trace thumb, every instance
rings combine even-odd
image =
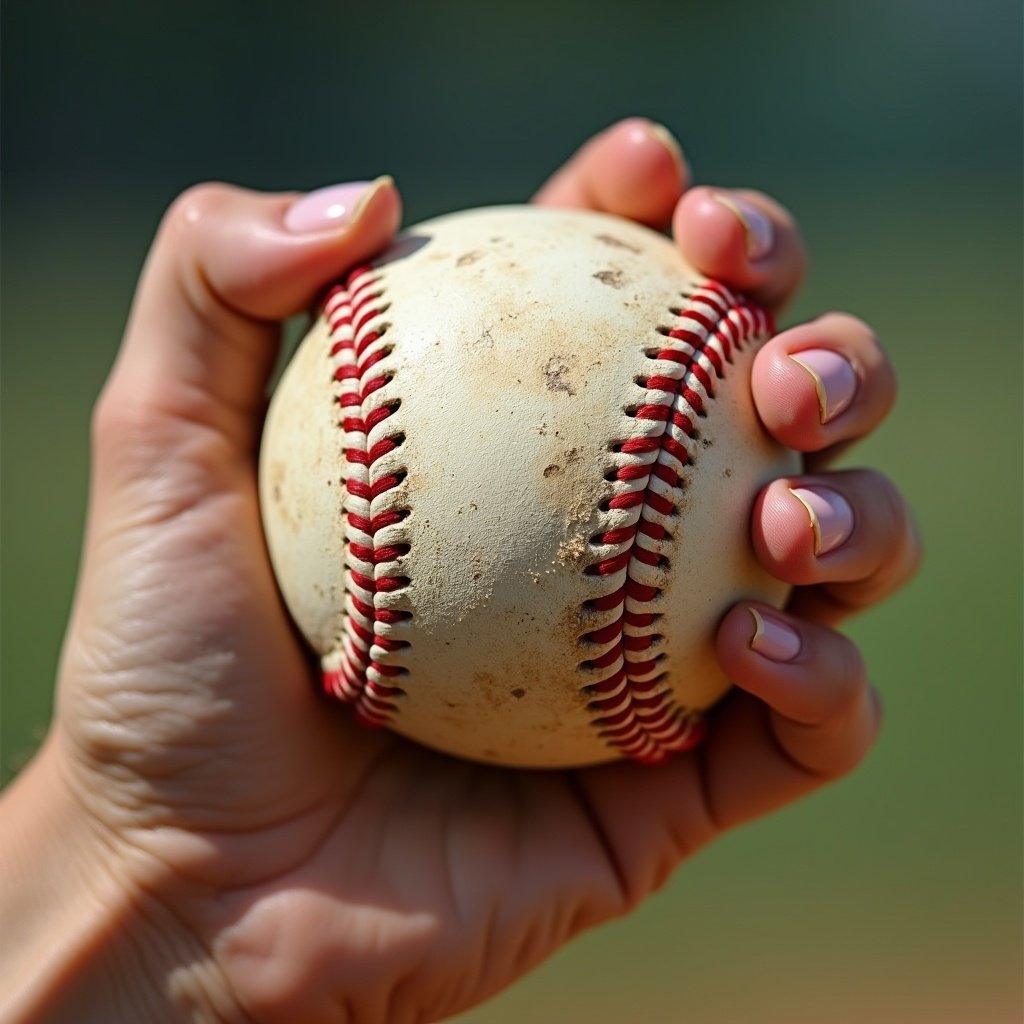
[[[222,184],[201,184],[182,194],[164,217],[142,273],[122,347],[96,413],[97,456],[127,454],[133,440],[145,435],[144,456],[131,470],[134,476],[147,465],[167,471],[167,459],[188,448],[196,429],[219,440],[220,455],[250,458],[258,435],[267,383],[276,358],[280,321],[309,307],[327,284],[354,265],[384,249],[397,228],[401,213],[400,199],[391,179],[384,177],[372,182],[337,186],[308,194],[262,194]]]

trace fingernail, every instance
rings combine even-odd
[[[792,627],[772,616],[763,615],[753,608],[748,608],[754,620],[754,632],[750,640],[750,649],[773,661],[780,662],[790,662],[799,654],[801,647],[800,637]]]
[[[330,186],[313,191],[296,200],[285,213],[284,222],[286,228],[295,233],[306,233],[340,228],[350,226],[358,221],[374,195],[393,181],[389,176],[382,176],[371,182],[353,182]]]
[[[826,424],[850,407],[858,387],[858,378],[851,364],[841,355],[829,349],[808,349],[789,355],[791,359],[808,372],[814,380],[819,406],[820,422]]]
[[[745,230],[747,255],[750,260],[756,261],[768,255],[774,247],[774,228],[767,216],[756,206],[744,198],[733,193],[717,191],[711,194],[714,200],[729,210],[739,219]]]
[[[658,122],[646,122],[645,129],[647,134],[663,146],[670,154],[680,173],[681,177],[688,178],[688,174],[681,146],[678,141],[668,128]]]
[[[854,524],[853,509],[847,500],[839,493],[830,489],[821,487],[789,488],[790,492],[804,507],[808,514],[814,539],[814,554],[818,556],[826,554],[842,545],[852,533]]]

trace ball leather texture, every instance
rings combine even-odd
[[[743,297],[688,268],[671,239],[608,214],[513,206],[458,212],[408,228],[383,255],[338,281],[275,389],[264,430],[260,462],[260,498],[269,553],[287,609],[322,664],[324,690],[351,705],[359,719],[458,757],[515,767],[570,768],[627,758],[655,764],[700,742],[704,711],[729,689],[713,650],[716,625],[740,597],[783,603],[788,589],[755,562],[749,522],[756,494],[768,481],[799,471],[798,456],[771,441],[758,421],[750,391],[750,364],[771,330],[769,318]]]

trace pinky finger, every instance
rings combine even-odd
[[[841,776],[857,766],[873,745],[881,723],[881,704],[877,693],[867,680],[864,663],[855,645],[842,634],[761,605],[739,605],[727,614],[718,633],[718,653],[722,665],[738,687],[768,706],[770,724],[780,755],[807,774],[823,781]]]

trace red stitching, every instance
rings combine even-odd
[[[388,636],[389,627],[410,617],[408,612],[376,607],[376,595],[402,590],[410,581],[399,572],[400,559],[409,552],[409,545],[390,539],[386,542],[377,541],[378,532],[402,522],[408,510],[391,507],[388,495],[402,482],[404,472],[383,473],[376,463],[402,445],[404,434],[380,435],[399,402],[367,405],[367,400],[388,385],[392,377],[377,366],[390,352],[388,345],[377,345],[387,330],[379,319],[388,306],[381,303],[377,277],[371,267],[354,270],[328,294],[325,305],[333,379],[339,386],[338,405],[345,411],[339,425],[345,433],[345,460],[348,465],[344,505],[346,522],[345,575],[346,605],[339,657],[323,667],[324,690],[353,705],[359,719],[369,726],[385,725],[393,716],[404,690],[395,681],[407,672],[403,667],[386,663],[385,656],[408,646],[408,642]]]
[[[595,657],[580,664],[588,677],[584,690],[598,735],[623,755],[645,762],[659,762],[700,742],[706,727],[701,713],[678,705],[667,685],[656,648],[658,613],[651,607],[661,590],[634,577],[632,567],[663,565],[666,558],[643,542],[663,542],[668,531],[648,514],[672,515],[676,511],[683,468],[690,462],[685,440],[696,437],[696,425],[738,348],[772,329],[767,315],[716,283],[706,283],[688,296],[684,307],[671,310],[678,322],[664,334],[664,345],[647,353],[660,362],[657,372],[639,382],[645,389],[643,400],[632,411],[638,434],[612,447],[621,457],[610,475],[616,490],[601,507],[612,521],[596,540],[607,552],[584,571],[608,578],[614,589],[587,603],[590,609],[615,615],[614,620],[580,638],[595,649]],[[402,444],[404,434],[387,434],[387,422],[400,403],[386,400],[386,388],[392,379],[382,363],[391,350],[381,340],[386,331],[377,277],[371,268],[359,268],[330,292],[325,307],[330,342],[331,372],[339,390],[340,426],[345,431],[346,606],[339,653],[323,670],[324,689],[352,705],[363,724],[377,726],[389,723],[404,692],[399,682],[407,670],[387,658],[410,644],[389,634],[391,627],[410,618],[411,613],[377,605],[377,596],[403,590],[410,582],[399,570],[409,545],[376,536],[403,521],[409,510],[392,505],[405,471],[384,471],[376,464]]]
[[[627,757],[654,764],[699,744],[706,728],[701,712],[678,705],[660,667],[661,655],[651,656],[657,638],[657,611],[647,608],[662,591],[634,577],[632,567],[665,565],[665,557],[643,543],[645,538],[658,543],[667,536],[664,525],[647,516],[650,512],[670,517],[677,509],[683,470],[690,462],[685,440],[696,438],[695,420],[701,418],[734,354],[753,338],[772,333],[769,315],[716,282],[708,282],[692,291],[683,307],[670,310],[679,320],[673,328],[662,331],[666,343],[647,354],[659,361],[658,372],[638,382],[646,389],[643,401],[631,411],[642,435],[611,446],[621,457],[612,476],[617,491],[602,507],[608,516],[631,521],[612,524],[595,539],[600,546],[615,548],[584,569],[587,574],[606,576],[617,583],[614,590],[586,604],[592,611],[617,612],[615,620],[583,635],[580,640],[599,650],[580,666],[588,678],[584,688],[595,727],[603,739]]]

